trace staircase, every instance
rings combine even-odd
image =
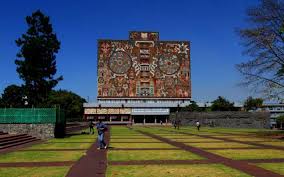
[[[0,150],[4,150],[15,147],[26,144],[37,141],[39,141],[40,140],[36,138],[26,134],[21,134],[11,135],[6,133],[0,132]]]

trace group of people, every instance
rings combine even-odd
[[[173,125],[175,129],[179,129],[181,122],[180,120],[174,120],[173,123]],[[199,131],[201,126],[200,122],[197,120],[196,123],[197,130]]]
[[[107,126],[103,123],[101,119],[98,120],[100,121],[96,124],[96,128],[98,132],[98,137],[99,147],[96,149],[107,149],[107,145],[104,140],[104,135],[107,130]],[[94,134],[94,124],[92,120],[91,122],[90,120],[89,125],[90,134]]]
[[[99,145],[98,149],[107,149],[107,145],[104,140],[104,135],[107,130],[107,126],[103,123],[101,119],[98,120],[100,121],[96,124],[96,128],[98,132],[98,139]],[[89,124],[89,130],[90,134],[94,134],[94,125],[93,121],[90,121]],[[179,127],[181,123],[181,121],[179,120],[174,120],[173,123],[173,125],[175,129],[179,129]],[[196,126],[198,131],[200,130],[200,126],[201,126],[199,121],[196,121]]]

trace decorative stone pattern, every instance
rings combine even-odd
[[[15,133],[18,134],[27,134],[41,139],[45,139],[54,138],[55,126],[55,124],[0,124],[0,131],[1,131],[13,134]]]
[[[129,40],[98,40],[98,97],[108,97],[112,98],[116,97],[120,98],[135,97],[153,97],[158,98],[162,97],[167,98],[191,98],[190,58],[190,45],[189,41],[159,41],[159,33],[155,32],[130,32]]]
[[[107,114],[105,115],[110,114],[131,114],[131,109],[129,108],[85,108],[84,114],[93,114],[91,115],[98,114]]]
[[[185,112],[173,113],[170,115],[170,119],[173,120],[176,118],[181,120],[181,124],[184,125],[188,125],[195,126],[196,121],[198,120],[201,124],[201,126],[221,127],[238,128],[269,128],[269,120],[270,114],[266,112],[243,112],[237,111],[235,112],[225,111],[223,112]]]

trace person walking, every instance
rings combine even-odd
[[[179,118],[177,121],[177,129],[179,130],[180,129],[181,121]]]
[[[94,134],[94,128],[93,125],[94,127],[93,122],[91,119],[89,122],[89,134]]]
[[[177,126],[177,123],[175,119],[173,122],[174,129],[175,128],[176,130]]]
[[[196,126],[199,132],[200,129],[200,122],[198,121],[196,122]]]
[[[106,149],[107,147],[107,146],[104,140],[104,134],[107,129],[107,127],[102,121],[102,119],[99,119],[99,121],[96,125],[96,126],[98,132],[98,136],[99,146],[97,149]]]

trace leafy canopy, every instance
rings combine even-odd
[[[261,107],[263,103],[263,99],[261,98],[252,98],[251,96],[247,98],[244,104],[244,108],[247,110],[255,110],[260,107]]]
[[[240,63],[236,66],[238,71],[244,76],[243,85],[249,87],[257,93],[261,93],[268,98],[281,98],[284,93],[284,32],[283,34],[284,26],[284,0],[260,0],[260,5],[247,9],[247,18],[248,16],[249,27],[238,30],[238,33],[242,40],[242,43],[245,48],[244,54],[248,55],[251,59],[248,61]]]
[[[6,87],[3,92],[2,97],[0,100],[0,107],[14,107],[18,108],[23,107],[24,103],[23,96],[24,96],[24,92],[23,87],[22,87],[15,85],[11,85],[7,87]]]
[[[201,110],[201,108],[197,105],[195,101],[191,101],[193,102],[191,104],[186,106],[187,107],[182,107],[181,110],[182,111],[196,112],[200,112]]]
[[[219,96],[217,99],[212,102],[211,109],[213,111],[233,111],[235,110],[234,103],[232,103],[227,100],[223,97]]]
[[[50,107],[51,107],[55,105],[60,105],[60,109],[64,109],[66,118],[78,118],[82,117],[83,113],[83,103],[87,101],[86,100],[78,95],[70,91],[63,90],[60,90],[56,91],[52,91],[49,96],[46,105]]]
[[[38,106],[42,104],[47,97],[50,91],[57,85],[59,81],[63,79],[62,76],[55,78],[54,77],[57,71],[56,66],[56,55],[60,48],[60,43],[58,40],[56,35],[53,30],[49,17],[44,15],[39,9],[37,11],[26,17],[26,22],[28,26],[28,31],[15,41],[20,50],[17,54],[17,58],[15,62],[19,76],[24,81],[25,93],[28,97],[29,105]]]

